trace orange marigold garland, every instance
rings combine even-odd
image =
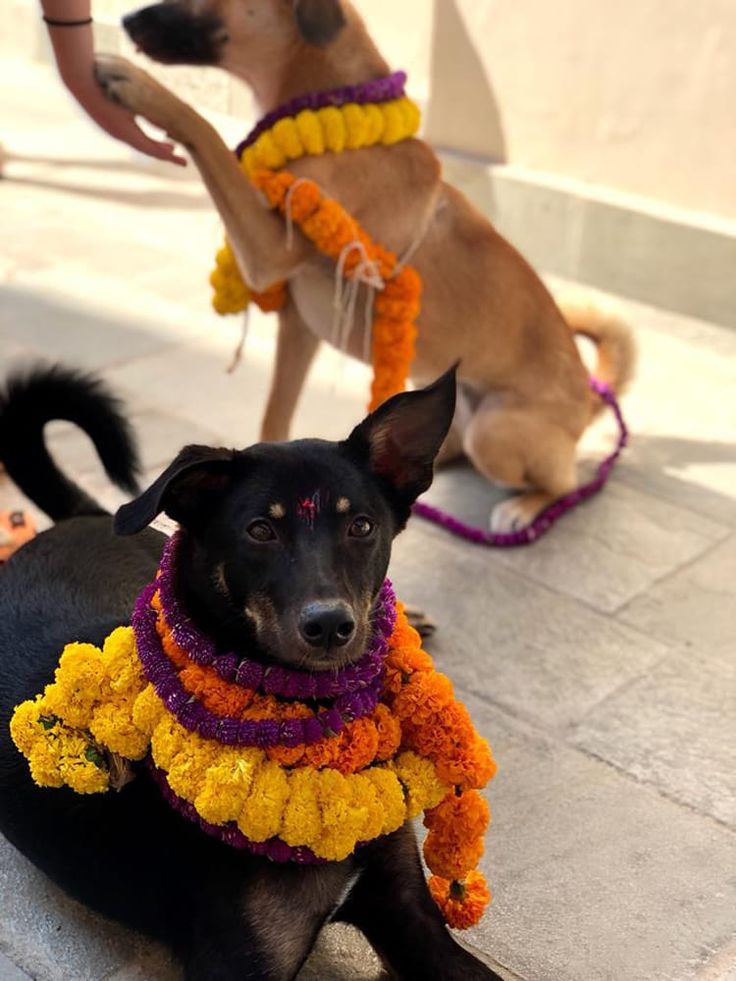
[[[85,643],[66,647],[52,683],[35,701],[24,702],[14,713],[10,732],[20,751],[28,758],[33,778],[40,786],[67,786],[79,793],[102,793],[111,787],[110,754],[134,762],[148,757],[167,798],[176,809],[217,837],[280,861],[337,861],[347,857],[361,844],[396,830],[406,821],[423,813],[427,834],[423,855],[431,873],[430,888],[449,925],[463,929],[478,921],[491,896],[478,869],[490,815],[480,791],[496,772],[489,746],[475,730],[465,707],[456,701],[452,685],[433,665],[386,582],[375,611],[380,630],[360,663],[340,670],[341,682],[331,697],[333,678],[293,672],[275,664],[266,669],[244,655],[222,654],[196,629],[167,587],[176,542],[168,546],[160,577],[138,599],[130,627],[116,629],[101,649]]]
[[[398,603],[398,615],[387,658],[386,690],[390,693],[388,701],[402,728],[402,746],[432,761],[439,777],[454,788],[437,807],[426,813],[424,822],[429,831],[424,847],[424,858],[431,873],[430,888],[449,925],[461,929],[476,924],[491,899],[481,872],[474,871],[484,851],[484,837],[491,818],[488,805],[478,792],[492,779],[497,770],[488,743],[478,735],[464,705],[455,701],[453,687],[448,678],[434,670],[431,658],[421,649],[421,637],[408,623],[402,606]]]
[[[352,278],[365,257],[375,264],[385,286],[375,299],[372,346],[374,373],[369,409],[373,410],[389,398],[405,389],[414,355],[417,330],[415,322],[420,312],[421,279],[414,269],[407,266],[396,272],[399,260],[395,254],[377,245],[339,203],[323,196],[315,183],[284,172],[258,171],[251,178],[255,186],[265,193],[270,206],[285,215],[289,212],[295,222],[320,252],[336,261],[353,242],[360,242],[363,250],[353,249],[345,255],[344,273],[347,278]]]
[[[328,106],[314,112],[308,110],[279,120],[270,128],[257,128],[258,138],[244,144],[239,153],[241,168],[252,184],[266,195],[269,205],[295,224],[323,255],[344,265],[343,274],[350,280],[366,262],[373,264],[383,284],[375,299],[372,341],[373,379],[369,409],[375,409],[387,399],[405,389],[414,355],[417,332],[416,321],[420,311],[421,279],[413,267],[401,266],[396,254],[374,243],[362,227],[337,201],[323,196],[315,183],[294,176],[282,169],[291,161],[328,152],[340,152],[381,144],[389,146],[414,136],[421,120],[416,106],[403,96],[376,104]],[[210,277],[215,311],[223,315],[241,311],[253,300],[265,313],[279,310],[285,302],[287,285],[279,282],[262,294],[255,293],[243,281],[229,243],[217,254],[216,267]]]

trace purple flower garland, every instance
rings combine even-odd
[[[531,544],[545,535],[565,514],[602,490],[609,478],[612,470],[623,450],[628,445],[629,433],[619,404],[611,387],[604,382],[591,377],[589,386],[613,410],[619,429],[619,438],[614,452],[603,460],[592,480],[560,498],[538,515],[529,526],[518,531],[507,533],[494,533],[467,524],[439,508],[422,501],[416,503],[413,508],[414,514],[443,528],[451,534],[475,544],[501,548],[510,548]]]
[[[282,119],[296,115],[305,110],[319,110],[333,106],[340,107],[350,103],[361,105],[391,101],[404,96],[407,77],[406,72],[400,71],[388,76],[355,85],[304,94],[293,99],[266,114],[236,150],[236,154],[239,159],[246,148],[254,144],[261,134],[270,129]]]
[[[373,630],[367,651],[358,663],[337,671],[310,672],[287,668],[279,665],[270,666],[234,653],[218,655],[214,642],[199,630],[185,611],[176,593],[175,571],[181,538],[178,532],[165,545],[160,565],[158,584],[164,617],[175,641],[195,663],[214,668],[222,679],[248,689],[286,698],[311,699],[337,698],[369,687],[382,672],[388,641],[396,622],[396,598],[390,581],[385,581],[378,596],[373,617]]]
[[[158,614],[150,605],[160,583],[159,579],[146,587],[137,599],[131,621],[135,635],[138,654],[146,677],[167,708],[186,729],[225,745],[266,748],[280,746],[291,748],[313,744],[323,739],[340,733],[351,722],[368,716],[375,710],[381,695],[383,676],[381,670],[357,690],[343,686],[330,707],[315,711],[309,718],[277,720],[243,720],[215,715],[184,688],[173,665],[164,649],[156,627]],[[363,660],[383,659],[388,649],[388,640],[395,621],[395,605],[386,603],[381,607],[368,655]],[[394,595],[388,580],[381,591],[386,600]],[[332,677],[339,680],[343,672],[336,672]],[[306,676],[308,672],[291,672]]]
[[[262,843],[253,842],[244,835],[234,823],[218,826],[206,822],[199,814],[194,805],[179,797],[172,789],[163,771],[157,768],[149,756],[148,766],[152,776],[169,806],[183,817],[197,825],[207,834],[230,846],[242,851],[248,851],[254,855],[264,857],[281,864],[291,862],[303,865],[312,865],[325,864],[325,860],[318,857],[307,847],[292,847],[277,837]]]

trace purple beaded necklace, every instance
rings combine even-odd
[[[162,555],[157,583],[166,622],[177,644],[198,664],[213,667],[222,679],[249,689],[286,698],[315,699],[333,698],[359,691],[369,686],[382,671],[385,646],[379,640],[389,637],[395,622],[395,596],[391,585],[387,580],[380,591],[373,616],[374,637],[362,659],[356,664],[336,672],[306,672],[275,665],[269,666],[240,654],[230,653],[218,654],[214,642],[195,625],[182,606],[176,591],[175,572],[182,535],[176,534],[167,542]]]
[[[266,748],[280,746],[291,748],[312,744],[341,732],[351,722],[369,715],[376,709],[382,690],[384,660],[396,617],[396,598],[389,580],[383,584],[374,610],[372,635],[365,654],[355,665],[331,672],[309,672],[277,666],[272,667],[233,653],[218,655],[214,643],[202,634],[187,615],[176,595],[174,584],[175,561],[181,538],[179,533],[166,543],[157,579],[143,590],[137,600],[131,620],[144,673],[167,708],[186,729],[225,745]],[[176,669],[165,651],[157,629],[158,612],[151,606],[156,591],[160,593],[162,611],[175,642],[195,663],[214,667],[222,678],[263,694],[313,703],[313,713],[307,718],[252,720],[219,716],[210,711],[184,688]]]
[[[556,501],[546,509],[527,527],[513,533],[494,533],[467,524],[444,511],[425,502],[418,502],[414,507],[414,513],[419,517],[438,525],[454,535],[475,544],[503,548],[511,548],[530,544],[540,539],[564,516],[579,505],[602,490],[609,478],[615,464],[628,443],[629,433],[618,401],[612,389],[607,383],[591,378],[590,387],[613,410],[619,429],[619,436],[615,450],[600,465],[594,478]]]

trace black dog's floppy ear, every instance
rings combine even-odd
[[[456,380],[457,364],[433,384],[423,389],[398,395],[387,401],[355,429],[344,445],[358,458],[367,459],[371,471],[387,483],[408,515],[408,510],[417,498],[428,489],[432,482],[434,461],[452,423],[456,401]]]
[[[115,532],[122,536],[136,534],[145,528],[162,512],[186,527],[196,519],[196,514],[214,493],[224,490],[228,485],[234,469],[235,451],[218,448],[191,445],[184,448],[170,465],[143,494],[118,510],[114,522]]]
[[[345,15],[339,0],[294,0],[294,11],[298,28],[304,39],[309,43],[316,46],[325,46],[333,41],[346,24]]]

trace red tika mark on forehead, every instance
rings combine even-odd
[[[320,512],[321,508],[321,492],[317,491],[309,498],[299,499],[297,506],[297,515],[307,526],[310,530],[314,529],[316,519]]]

